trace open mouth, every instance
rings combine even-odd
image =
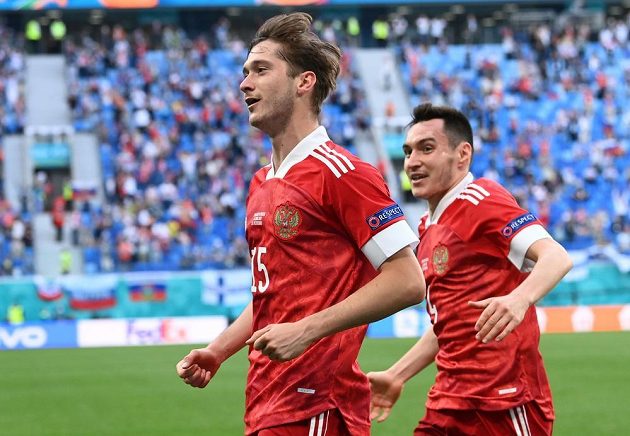
[[[425,174],[421,174],[415,173],[417,174],[412,174],[410,177],[411,182],[420,181],[429,176]]]
[[[261,100],[253,97],[249,97],[245,99],[245,102],[249,110],[250,108],[250,111],[254,104],[256,104],[256,103]]]

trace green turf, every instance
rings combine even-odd
[[[242,435],[243,393],[247,361],[245,354],[240,353],[225,364],[215,380],[205,390],[193,389],[178,380],[173,366],[189,350],[189,346],[157,347],[16,351],[0,352],[0,434],[15,435]],[[630,422],[630,333],[599,333],[595,334],[545,335],[542,341],[542,348],[554,392],[557,416],[555,435],[626,435]],[[424,411],[424,398],[434,376],[432,368],[409,383],[388,421],[374,426],[373,435],[409,435]],[[364,371],[386,368],[412,344],[413,340],[367,340],[360,359]]]

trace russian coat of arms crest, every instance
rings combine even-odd
[[[284,203],[276,208],[274,216],[274,222],[275,234],[282,239],[287,240],[291,239],[297,235],[299,227],[302,221],[302,217],[299,210],[289,203]]]
[[[448,249],[443,245],[439,245],[434,249],[432,258],[434,267],[434,271],[439,275],[443,275],[447,271],[448,267],[449,255]]]

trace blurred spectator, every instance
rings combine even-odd
[[[65,218],[65,201],[63,197],[59,196],[54,199],[53,204],[51,215],[52,222],[55,229],[55,240],[60,243],[63,239],[63,233]]]
[[[7,310],[7,322],[12,325],[18,325],[23,324],[25,320],[25,315],[24,308],[19,302],[13,301]]]
[[[65,247],[60,251],[59,258],[60,270],[60,274],[65,275],[70,274],[72,270],[72,262],[73,262],[71,250],[67,247]]]

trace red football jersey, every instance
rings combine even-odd
[[[417,241],[400,208],[391,198],[383,178],[376,169],[331,142],[323,127],[319,127],[296,146],[275,172],[270,165],[260,170],[252,181],[247,201],[246,234],[252,259],[253,331],[272,323],[293,322],[338,303],[375,277],[382,262],[401,249]],[[363,326],[332,335],[315,343],[301,356],[288,362],[278,363],[250,348],[249,356],[250,364],[246,390],[246,429],[248,433],[280,424],[299,421],[333,408],[339,409],[352,434],[369,434],[369,383],[355,361],[367,328]]]
[[[439,345],[436,361],[438,372],[435,383],[429,393],[427,407],[431,409],[478,409],[490,411],[508,409],[535,400],[550,420],[554,415],[550,390],[542,359],[538,349],[540,335],[535,308],[530,307],[520,325],[502,341],[484,344],[475,339],[475,324],[483,310],[471,307],[466,303],[508,294],[522,282],[533,265],[525,256],[529,247],[537,240],[551,237],[534,215],[519,207],[514,198],[500,185],[488,179],[474,180],[471,173],[449,192],[438,205],[432,217],[427,214],[420,220],[418,257],[427,282],[427,307]]]

